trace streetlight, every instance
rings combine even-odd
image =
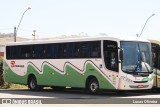
[[[37,30],[33,30],[33,34],[32,35],[34,38],[35,41],[36,31]]]
[[[22,16],[19,23],[16,30],[16,27],[14,27],[14,42],[16,42],[16,38],[18,29],[20,25],[24,15],[27,11],[31,9],[29,6],[24,12],[22,15]]]
[[[139,37],[140,37],[148,21],[151,17],[155,16],[155,14],[152,14],[146,21],[139,35]],[[138,37],[138,34],[137,35]]]

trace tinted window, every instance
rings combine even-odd
[[[101,56],[101,48],[100,44],[101,46],[100,41],[96,41],[94,42],[90,42],[90,47],[89,45],[90,53],[90,57],[93,58],[100,58]]]
[[[118,72],[118,55],[117,42],[113,41],[109,41],[105,40],[103,44],[104,52],[104,58],[105,64],[107,69]]]
[[[46,47],[46,57],[49,58],[54,58],[54,44],[48,44]]]
[[[81,44],[80,42],[80,57],[83,58],[87,57],[88,59],[89,55],[89,48],[88,44],[90,44],[86,42],[82,42]]]
[[[7,46],[6,49],[6,58],[9,59],[42,59],[47,58],[45,59],[50,59],[55,58],[53,59],[74,58],[100,58],[101,56],[101,50],[100,46],[101,42],[99,41],[90,41],[88,42],[80,42],[64,43],[46,44],[27,45],[13,46]]]
[[[157,44],[152,43],[152,54],[153,66],[154,68],[158,68],[158,49],[159,45]]]
[[[60,44],[56,44],[56,58],[67,58],[67,44],[61,43]]]

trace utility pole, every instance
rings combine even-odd
[[[14,42],[16,42],[17,31],[18,31],[20,25],[24,15],[27,11],[31,9],[29,6],[24,12],[22,15],[22,16],[18,25],[16,29],[16,27],[14,27]]]
[[[16,27],[14,27],[14,42],[16,42],[16,34],[17,32]]]
[[[33,32],[32,36],[34,36],[34,40],[35,40],[36,32],[36,30],[33,30]]]

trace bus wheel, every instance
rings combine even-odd
[[[28,84],[28,88],[32,91],[38,91],[42,89],[42,87],[38,85],[37,86],[37,81],[35,77],[33,76],[29,78]]]
[[[96,78],[92,78],[89,82],[87,88],[91,95],[92,94],[98,94],[99,90],[99,84]]]

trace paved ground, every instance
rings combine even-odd
[[[160,106],[160,92],[154,91],[156,90],[138,91],[130,91],[125,93],[124,95],[118,94],[116,92],[110,91],[105,91],[102,93],[98,95],[92,95],[88,94],[82,90],[72,89],[67,89],[64,91],[59,91],[59,92],[51,90],[52,89],[46,89],[42,91],[36,92],[31,91],[27,89],[22,89],[6,90],[2,90],[1,88],[0,93],[0,99],[5,99],[20,100],[23,98],[23,100],[29,100],[31,99],[35,101],[36,100],[43,100],[42,103],[57,104],[58,104],[56,107],[61,106],[60,104],[64,104],[62,106],[64,106],[65,104],[69,104],[73,105],[68,107],[71,107],[76,104],[76,106],[82,106],[81,104],[86,104],[84,105],[83,106],[90,106],[95,107],[99,106],[102,107],[106,107],[105,105],[109,103],[110,104],[112,104],[108,107],[112,107],[115,106],[120,107],[120,105],[114,103],[120,103],[122,102],[127,103],[129,102],[134,104],[128,104],[125,106],[124,103],[122,107],[127,107],[129,107],[138,105],[136,104],[135,104],[133,100],[137,99],[138,103],[141,103],[141,98],[142,100],[144,98],[148,100],[154,100],[158,101],[159,104],[155,104],[152,102],[153,104],[146,104],[145,102],[145,107],[152,106],[156,107]],[[4,104],[0,104],[0,107],[3,106],[5,107]],[[139,106],[140,107],[144,105],[144,103]],[[43,107],[46,106],[48,105],[43,105]],[[101,105],[96,105],[96,104],[100,104]],[[16,103],[18,102],[13,102]],[[7,105],[10,106],[12,105]],[[20,105],[16,106],[17,107]],[[18,98],[20,99],[17,99]],[[116,105],[113,105],[114,104]],[[130,105],[132,106],[129,106]]]

